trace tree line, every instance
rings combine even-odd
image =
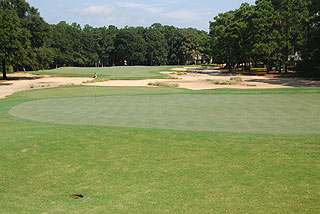
[[[87,25],[83,28],[78,24],[74,23],[70,25],[63,21],[55,25],[51,25],[51,36],[47,39],[46,46],[53,52],[52,57],[53,63],[49,63],[49,66],[96,66],[129,65],[149,65],[182,64],[189,62],[193,63],[195,56],[201,55],[203,60],[207,60],[210,52],[209,45],[209,37],[207,32],[191,28],[185,29],[181,29],[171,26],[166,26],[156,23],[149,27],[125,27],[121,29],[111,25],[107,27],[101,27],[97,28]]]
[[[242,4],[240,8],[224,13],[218,14],[210,24],[210,31],[212,54],[215,62],[225,63],[229,69],[235,68],[240,66],[245,70],[250,70],[252,66],[265,66],[268,73],[274,66],[280,71],[287,72],[289,66],[296,66],[305,73],[312,75],[320,75],[320,20],[319,16],[320,10],[320,0],[257,0],[255,5],[251,5],[247,3]]]
[[[1,47],[0,57],[2,70],[4,75],[8,69],[16,71],[21,70],[35,70],[59,67],[64,66],[101,66],[124,65],[182,65],[188,63],[195,63],[196,58],[202,63],[206,62],[210,59],[209,36],[207,32],[191,28],[183,29],[156,23],[149,27],[125,27],[119,30],[116,26],[100,27],[97,28],[87,25],[82,28],[79,24],[75,23],[69,24],[64,21],[51,25],[45,22],[37,9],[31,6],[24,0],[1,0],[0,20],[0,41]]]

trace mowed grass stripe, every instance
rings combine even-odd
[[[31,120],[54,123],[115,126],[146,128],[152,128],[186,130],[213,131],[232,132],[280,133],[279,134],[320,134],[320,112],[318,108],[320,104],[320,94],[293,94],[237,95],[227,95],[173,94],[171,95],[148,95],[126,96],[90,97],[55,99],[38,100],[20,104],[10,110],[10,114],[19,117]]]

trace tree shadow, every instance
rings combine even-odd
[[[222,72],[217,70],[213,70],[211,71],[204,71],[190,72],[188,73],[204,74],[212,76],[238,76],[238,74],[226,72]]]
[[[296,87],[320,87],[320,81],[306,79],[296,78],[284,78],[278,77],[280,78],[274,78],[258,79],[254,79],[246,80],[246,82],[255,82],[264,83],[272,85],[278,85]]]
[[[201,66],[203,67],[198,67],[191,69],[196,71],[207,70],[214,71],[219,69],[221,67],[213,66]]]
[[[8,76],[6,81],[10,81],[11,80],[15,81],[20,80],[33,80],[43,78],[40,76],[31,76],[33,77],[29,76]],[[0,80],[2,80],[2,76],[0,76]]]
[[[2,82],[0,82],[0,86],[5,85],[12,85],[12,83]]]

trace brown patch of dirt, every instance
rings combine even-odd
[[[84,197],[82,194],[72,194],[71,196],[70,194],[70,198],[76,199],[80,199]]]

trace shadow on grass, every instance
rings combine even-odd
[[[17,76],[11,77],[13,76],[9,77],[8,77],[7,81],[12,80],[33,80],[43,78],[41,76],[37,77],[37,76],[30,77],[26,76]]]
[[[0,86],[5,85],[12,85],[12,83],[2,82],[0,80]]]
[[[306,79],[296,78],[283,78],[278,77],[274,78],[258,79],[245,80],[247,81],[245,82],[252,82],[256,83],[257,82],[264,83],[272,85],[278,85],[296,87],[320,87],[320,81]]]

